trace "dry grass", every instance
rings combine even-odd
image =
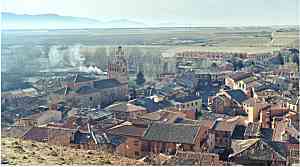
[[[1,160],[6,160],[11,165],[143,165],[144,163],[140,161],[123,157],[118,156],[103,152],[98,152],[90,150],[86,150],[72,149],[68,147],[62,147],[50,145],[46,143],[42,143],[30,141],[26,141],[12,138],[1,138]]]

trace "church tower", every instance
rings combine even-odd
[[[114,54],[111,61],[108,66],[108,79],[114,79],[118,80],[121,84],[128,84],[128,70],[127,61],[125,55],[125,53],[122,47],[120,45],[114,52]]]

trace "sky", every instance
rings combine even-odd
[[[166,23],[171,23],[180,26],[225,26],[245,26],[258,25],[262,26],[267,25],[299,25],[299,14],[300,8],[298,0],[1,0],[2,4],[1,6],[2,11],[20,14],[43,14],[50,13],[69,16],[87,17],[103,21],[115,19],[127,19],[153,25],[158,25]]]

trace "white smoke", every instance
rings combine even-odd
[[[48,56],[49,56],[49,60],[50,64],[51,67],[66,66],[77,67],[82,65],[85,60],[85,58],[80,52],[80,50],[81,46],[79,45],[70,46],[66,47],[65,46],[55,45],[50,48]]]
[[[49,51],[49,55],[48,53],[50,65],[52,67],[54,67],[62,65],[63,59],[64,55],[63,57],[63,53],[61,53],[61,51],[57,48],[60,48],[60,46],[52,46]]]
[[[104,72],[99,68],[95,65],[93,65],[85,66],[84,64],[85,58],[86,60],[85,56],[80,53],[81,46],[80,45],[68,46],[68,47],[57,45],[51,47],[48,54],[49,58],[50,66],[53,67],[76,67],[78,68],[80,72],[92,73],[99,74],[106,74],[106,72]]]
[[[89,73],[102,74],[106,74],[106,72],[103,72],[101,69],[94,65],[89,65],[91,66],[81,66],[79,67],[79,71]]]

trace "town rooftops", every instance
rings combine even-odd
[[[271,141],[272,139],[273,133],[273,129],[271,128],[261,128],[260,130],[260,134],[262,139],[267,141]]]
[[[241,117],[237,116],[236,117],[228,119],[217,119],[214,124],[212,128],[213,129],[217,131],[225,131],[233,133],[234,130],[236,126],[236,124],[237,126],[240,120],[240,118]]]
[[[66,95],[70,93],[83,94],[88,94],[101,91],[103,89],[105,89],[117,87],[121,85],[121,83],[115,79],[105,79],[101,80],[93,81],[93,85],[85,85],[81,86],[78,88],[64,88],[60,90],[59,90],[55,93],[62,94]]]
[[[212,121],[208,119],[198,120],[194,120],[185,118],[183,119],[179,122],[178,123],[186,124],[197,125],[202,126],[200,127],[205,127],[209,129],[211,129],[213,126],[213,121]]]
[[[247,96],[242,90],[238,89],[235,89],[231,90],[225,92],[234,100],[241,104],[243,102],[249,98]]]
[[[246,126],[242,125],[237,125],[237,127],[236,125],[232,134],[232,139],[243,139],[244,138],[244,134],[246,129]]]
[[[140,126],[136,126],[131,124],[127,124],[123,123],[125,124],[118,125],[114,127],[113,127],[106,132],[110,134],[112,135],[123,136],[139,137],[142,137],[146,128]]]
[[[244,151],[259,141],[259,139],[248,139],[246,140],[233,140],[232,143],[232,147],[231,145],[233,152],[233,154],[228,155],[231,157],[235,155]]]
[[[258,147],[263,144],[264,148],[265,149],[259,150],[258,150],[255,152],[256,156],[250,156],[256,160],[273,160],[286,161],[287,153],[287,148],[284,143],[280,142],[276,142],[270,141],[271,142],[264,141],[260,139],[248,139],[246,140],[234,140],[232,141],[232,145],[233,153],[228,156],[231,157],[232,157],[245,151],[249,149],[255,149],[257,148],[252,148],[253,145],[258,144],[260,145]]]
[[[248,77],[241,80],[243,81],[247,84],[255,81],[258,79],[254,76],[249,76],[251,77]]]
[[[69,75],[64,79],[66,83],[67,82],[75,83],[86,82],[91,82],[97,79],[95,77],[79,74],[75,74],[77,75]]]
[[[119,103],[113,104],[107,107],[106,106],[106,110],[113,111],[128,112],[144,111],[145,110],[146,112],[146,108],[142,107],[143,106],[139,106],[126,102],[121,102]]]
[[[158,111],[158,110],[167,108],[173,106],[172,103],[166,100],[162,100],[162,101],[155,102],[154,99],[146,98],[139,98],[135,100],[132,103],[138,106],[141,106],[147,109],[147,111],[152,112]]]
[[[234,73],[229,77],[231,78],[235,81],[237,82],[238,81],[243,80],[253,75],[251,73],[241,72],[237,72],[239,73]]]
[[[165,123],[173,123],[175,122],[177,118],[184,118],[185,116],[185,114],[181,112],[173,112],[161,110],[160,111],[154,112],[149,113],[141,115],[140,118],[146,120],[155,121],[159,121]]]
[[[182,96],[184,97],[179,97],[174,99],[175,102],[184,103],[193,101],[201,99],[201,97],[199,96]]]
[[[114,79],[102,79],[104,80],[99,80],[94,82],[94,87],[98,89],[103,89],[117,87],[121,85],[121,84],[118,80]]]
[[[74,81],[76,83],[84,82],[88,82],[92,81],[96,79],[95,77],[80,75],[81,74],[77,74]]]
[[[196,125],[178,124],[151,124],[149,128],[146,131],[144,137],[145,140],[155,141],[170,142],[175,143],[194,144],[196,136],[197,136],[199,129],[200,131],[200,126]]]

